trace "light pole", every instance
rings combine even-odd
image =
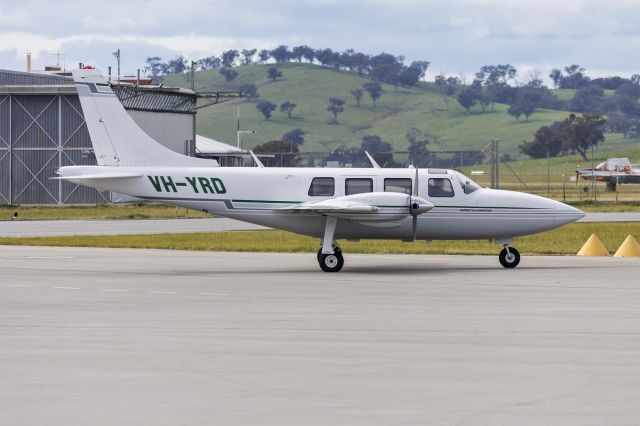
[[[118,85],[120,82],[120,49],[117,49],[117,51],[113,52],[113,56],[117,59],[117,70],[118,76],[117,81],[118,79]]]

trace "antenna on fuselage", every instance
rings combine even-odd
[[[379,165],[374,159],[368,152],[369,151],[364,151],[366,155],[370,161],[373,167],[376,168],[381,168]]]

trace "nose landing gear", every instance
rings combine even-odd
[[[506,268],[515,268],[519,264],[520,260],[520,254],[516,249],[505,244],[503,249],[499,255],[499,260],[502,266]]]

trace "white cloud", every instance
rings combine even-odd
[[[420,59],[431,60],[433,69],[470,73],[487,63],[529,64],[540,69],[577,63],[586,67],[588,72],[603,70],[624,73],[634,70],[640,71],[640,56],[630,53],[632,47],[640,45],[640,1],[618,0],[607,4],[594,0],[465,0],[279,0],[184,0],[178,4],[172,0],[110,0],[107,4],[93,0],[73,0],[62,2],[44,2],[37,0],[22,0],[19,4],[4,6],[0,15],[0,68],[14,63],[5,59],[13,54],[22,62],[25,52],[32,51],[37,62],[51,62],[50,54],[60,48],[68,63],[91,61],[101,66],[112,65],[111,52],[120,47],[130,71],[143,66],[147,56],[160,56],[166,59],[181,54],[190,59],[212,55],[231,48],[270,48],[280,44],[308,44],[314,47],[351,48],[373,54],[384,51],[406,56],[407,60]]]

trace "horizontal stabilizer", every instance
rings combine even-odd
[[[124,173],[113,172],[109,173],[99,173],[95,174],[75,175],[53,177],[49,179],[55,180],[59,180],[82,179],[86,180],[107,179],[135,178],[144,176],[140,173]]]

